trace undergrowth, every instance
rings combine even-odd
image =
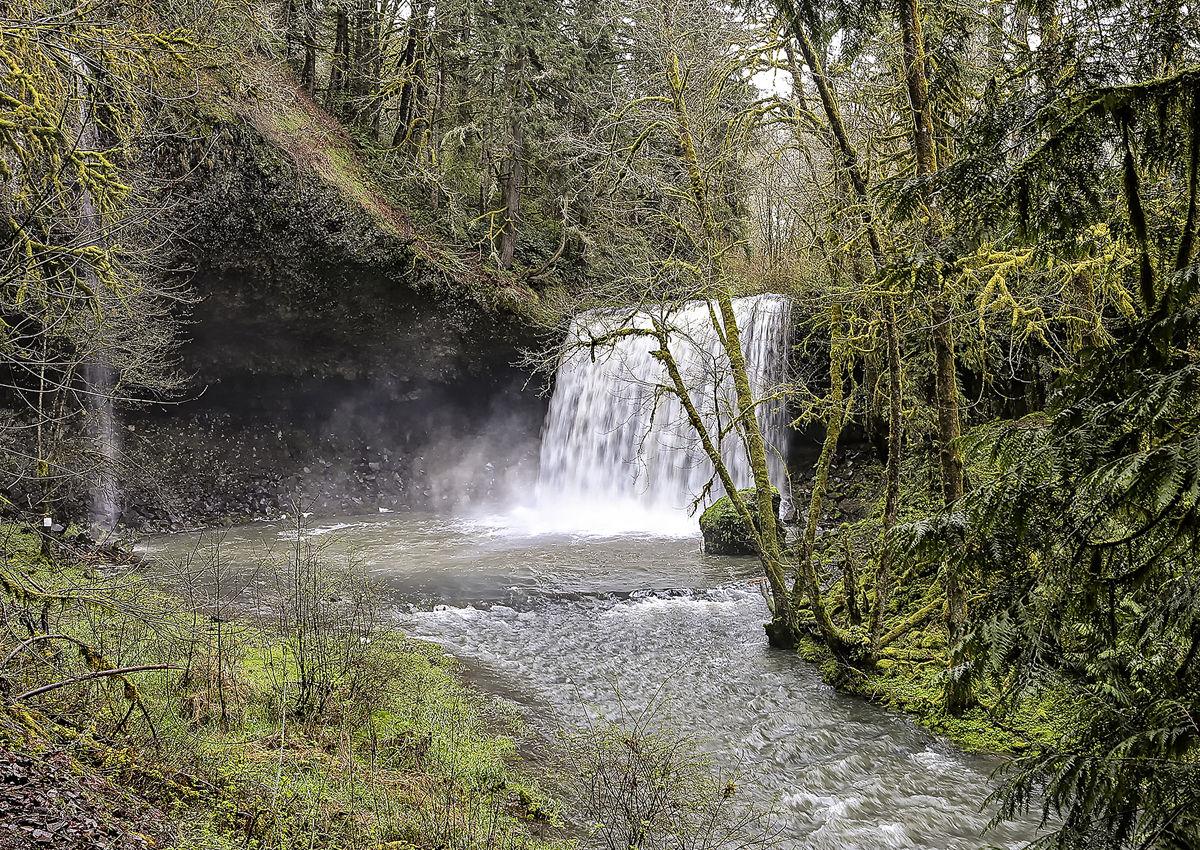
[[[290,560],[255,567],[258,586],[268,574],[271,594],[246,607],[251,586],[203,551],[170,576],[190,578],[182,588],[130,571],[90,563],[61,548],[53,559],[41,558],[38,538],[24,529],[2,527],[4,589],[0,594],[0,747],[47,767],[65,762],[81,786],[94,790],[90,819],[125,823],[128,811],[160,810],[158,843],[190,850],[233,848],[528,848],[553,846],[558,828],[554,804],[520,771],[516,751],[519,720],[465,685],[448,655],[378,624],[369,586],[351,564],[331,564],[320,551],[298,544]]]
[[[818,666],[823,679],[840,691],[864,698],[873,703],[905,712],[922,726],[945,737],[967,752],[991,754],[1020,753],[1042,749],[1063,737],[1062,719],[1067,715],[1061,709],[1072,698],[1068,690],[1048,688],[1023,696],[1015,707],[998,708],[996,688],[985,683],[977,683],[977,704],[958,716],[949,715],[944,709],[945,657],[939,652],[930,653],[928,657],[911,660],[882,659],[870,670],[839,664],[824,645],[810,638],[802,638],[797,645],[797,652],[805,660]]]

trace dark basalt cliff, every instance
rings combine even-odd
[[[283,137],[275,124],[265,132],[250,119],[210,120],[202,133],[159,153],[158,170],[179,174],[175,222],[177,254],[169,264],[195,295],[179,353],[188,386],[177,400],[125,412],[125,522],[139,527],[221,522],[278,513],[302,495],[316,511],[436,506],[482,496],[500,487],[507,472],[530,469],[545,403],[516,364],[522,349],[536,343],[523,312],[534,293],[486,276],[476,258],[455,257],[418,232],[397,208],[371,187],[344,131],[299,96],[287,107],[310,125]],[[321,150],[302,143],[303,133],[327,132]]]

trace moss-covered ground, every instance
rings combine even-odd
[[[1067,713],[1060,710],[1071,697],[1065,689],[1045,688],[1037,692],[1026,693],[1013,705],[999,706],[997,689],[989,682],[976,682],[977,704],[959,716],[951,716],[944,711],[944,699],[946,667],[944,655],[936,652],[908,659],[883,658],[869,669],[848,666],[838,662],[824,645],[811,638],[802,638],[797,645],[797,652],[805,660],[817,665],[825,681],[842,692],[861,697],[873,703],[909,714],[920,725],[944,737],[965,751],[988,754],[1015,754],[1039,749],[1061,739],[1064,733],[1060,723]],[[936,638],[925,641],[932,644]]]
[[[0,759],[15,764],[28,781],[12,790],[29,830],[60,837],[57,847],[174,847],[200,850],[243,848],[526,848],[551,846],[556,831],[554,806],[522,769],[516,748],[519,719],[464,683],[454,661],[436,648],[386,629],[320,633],[283,630],[269,618],[206,613],[187,597],[133,573],[62,553],[45,560],[36,537],[13,526],[1,526],[4,625],[0,634]],[[28,697],[35,687],[97,672],[103,675]],[[319,699],[298,700],[306,669]],[[170,667],[120,675],[108,671],[138,665]],[[21,787],[31,798],[21,804]]]

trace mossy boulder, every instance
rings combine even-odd
[[[729,555],[750,555],[756,553],[752,537],[728,496],[724,496],[706,509],[702,514],[699,521],[703,539],[703,549],[706,554]],[[752,518],[758,523],[757,503],[753,489],[738,491],[748,505]],[[781,497],[778,489],[772,488],[772,509],[779,529]]]

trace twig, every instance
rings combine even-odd
[[[41,686],[25,692],[14,697],[13,701],[19,702],[62,687],[98,678],[113,676],[119,676],[132,673],[156,670],[183,669],[176,665],[168,664],[152,664],[102,670],[88,673],[57,682]]]
[[[13,660],[20,653],[29,646],[40,641],[53,640],[62,640],[69,641],[80,644],[80,641],[68,635],[62,634],[45,634],[35,636],[24,641],[11,651],[0,663],[0,669],[6,668]]]

